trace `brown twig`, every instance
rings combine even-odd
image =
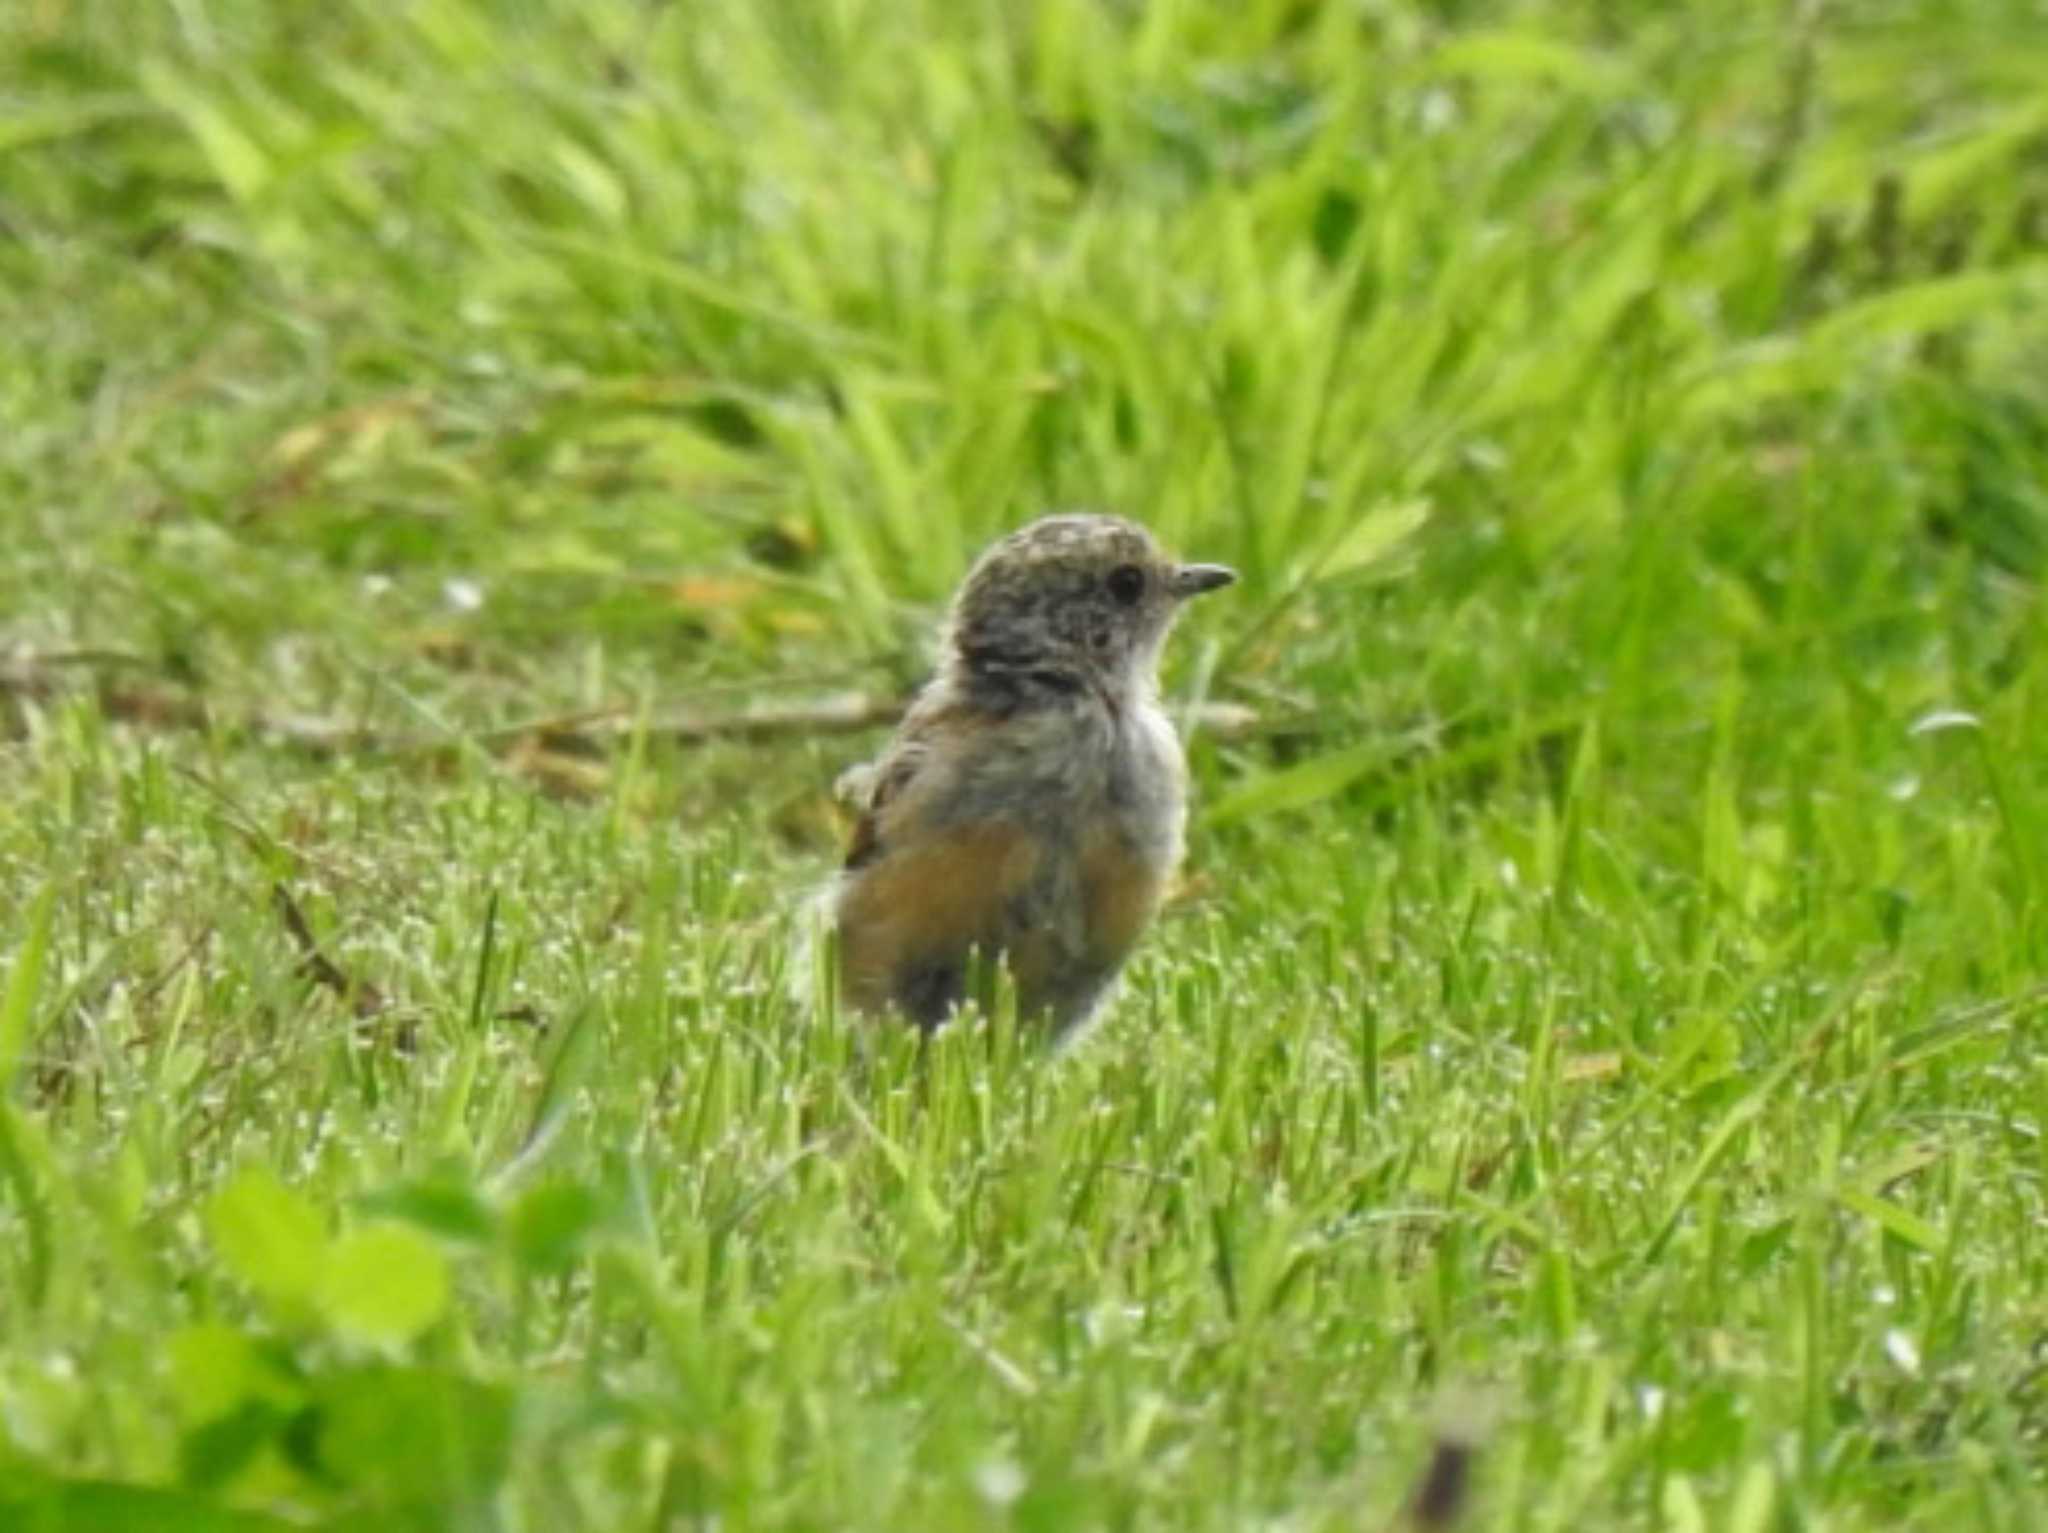
[[[715,711],[681,708],[646,714],[628,705],[516,721],[461,734],[396,734],[369,726],[316,716],[263,713],[222,714],[184,690],[102,680],[97,694],[108,717],[151,728],[200,730],[222,726],[315,756],[426,754],[469,742],[498,748],[532,740],[547,749],[601,754],[617,742],[642,735],[651,740],[688,745],[723,739],[766,739],[856,732],[890,726],[903,717],[904,699],[844,691]],[[61,692],[65,669],[147,666],[140,657],[112,652],[76,651],[61,655],[19,656],[0,665],[0,691],[42,700]],[[1207,702],[1192,710],[1197,728],[1225,738],[1240,738],[1262,730],[1261,717],[1253,710],[1236,704]]]
[[[1410,1497],[1407,1512],[1407,1525],[1421,1533],[1452,1528],[1462,1518],[1470,1502],[1471,1473],[1475,1450],[1473,1443],[1462,1436],[1447,1433],[1439,1435],[1433,1446],[1431,1456]]]
[[[298,904],[282,882],[272,885],[273,902],[294,946],[299,951],[301,972],[313,983],[334,993],[358,1019],[366,1020],[382,1012],[385,1002],[376,987],[367,982],[352,979],[321,951]]]

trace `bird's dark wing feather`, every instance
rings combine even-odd
[[[848,871],[856,870],[873,861],[883,850],[880,823],[884,811],[916,778],[929,753],[923,743],[913,738],[903,738],[869,770],[869,780],[864,786],[862,809],[843,866]]]

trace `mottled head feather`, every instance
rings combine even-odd
[[[948,663],[964,671],[968,681],[1040,695],[1150,687],[1160,646],[1184,597],[1228,583],[1235,576],[1218,565],[1182,565],[1168,556],[1146,529],[1121,517],[1066,513],[1038,520],[994,543],[970,571],[954,603],[948,631]]]

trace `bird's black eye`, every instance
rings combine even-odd
[[[1146,582],[1144,572],[1138,565],[1126,564],[1114,568],[1106,577],[1106,587],[1113,598],[1123,605],[1135,605],[1144,594]]]

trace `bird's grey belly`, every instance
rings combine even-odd
[[[1101,730],[1079,733],[1062,753],[1020,751],[990,762],[954,801],[975,806],[962,816],[1011,818],[1037,848],[1032,872],[1005,902],[978,944],[1003,955],[1017,983],[1020,1010],[1048,1015],[1060,1033],[1085,1020],[1102,998],[1153,910],[1181,854],[1185,813],[1182,763],[1178,741],[1164,717],[1150,709]]]

